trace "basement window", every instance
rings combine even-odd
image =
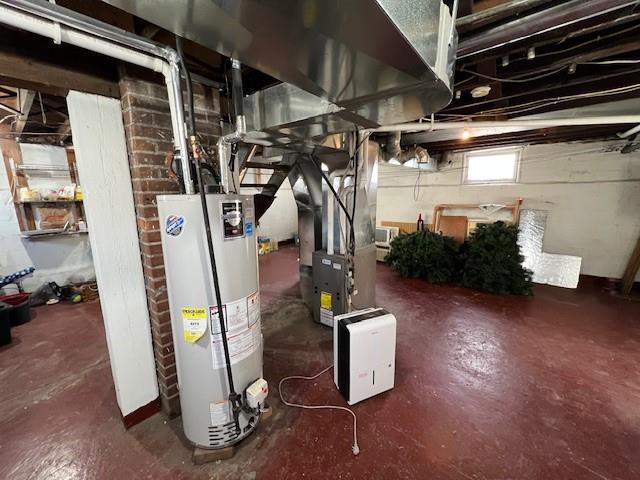
[[[516,183],[518,178],[521,148],[510,148],[487,151],[489,150],[470,152],[466,153],[464,157],[464,183],[473,184]]]

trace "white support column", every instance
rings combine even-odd
[[[83,189],[85,208],[110,358],[118,404],[124,417],[159,397],[141,258],[121,107],[119,100],[73,91],[68,94],[67,100],[79,175]]]

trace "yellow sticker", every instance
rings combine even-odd
[[[322,291],[321,294],[321,308],[329,310],[331,310],[332,306],[332,297],[331,293],[326,292]]]
[[[205,308],[200,308],[186,307],[181,309],[181,313],[183,322],[183,337],[186,342],[193,343],[202,337],[206,331],[207,323],[207,313]]]
[[[186,307],[181,309],[181,314],[183,319],[207,319],[207,312],[205,308]]]

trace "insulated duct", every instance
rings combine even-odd
[[[387,137],[387,142],[381,152],[380,160],[390,163],[404,165],[408,162],[415,160],[415,167],[432,171],[437,170],[437,162],[429,156],[428,151],[421,146],[415,145],[402,149],[401,144],[402,133],[398,131],[393,131]]]

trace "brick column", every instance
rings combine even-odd
[[[180,192],[178,183],[169,177],[166,162],[167,155],[172,152],[172,134],[167,92],[161,77],[131,67],[123,67],[120,72],[120,89],[134,195],[140,246],[147,293],[147,299],[152,332],[161,403],[164,412],[172,417],[180,412],[174,349],[159,228],[162,222],[158,217],[156,195]],[[217,91],[194,85],[195,108],[198,131],[203,137],[204,142],[214,145],[219,135],[219,96]]]

